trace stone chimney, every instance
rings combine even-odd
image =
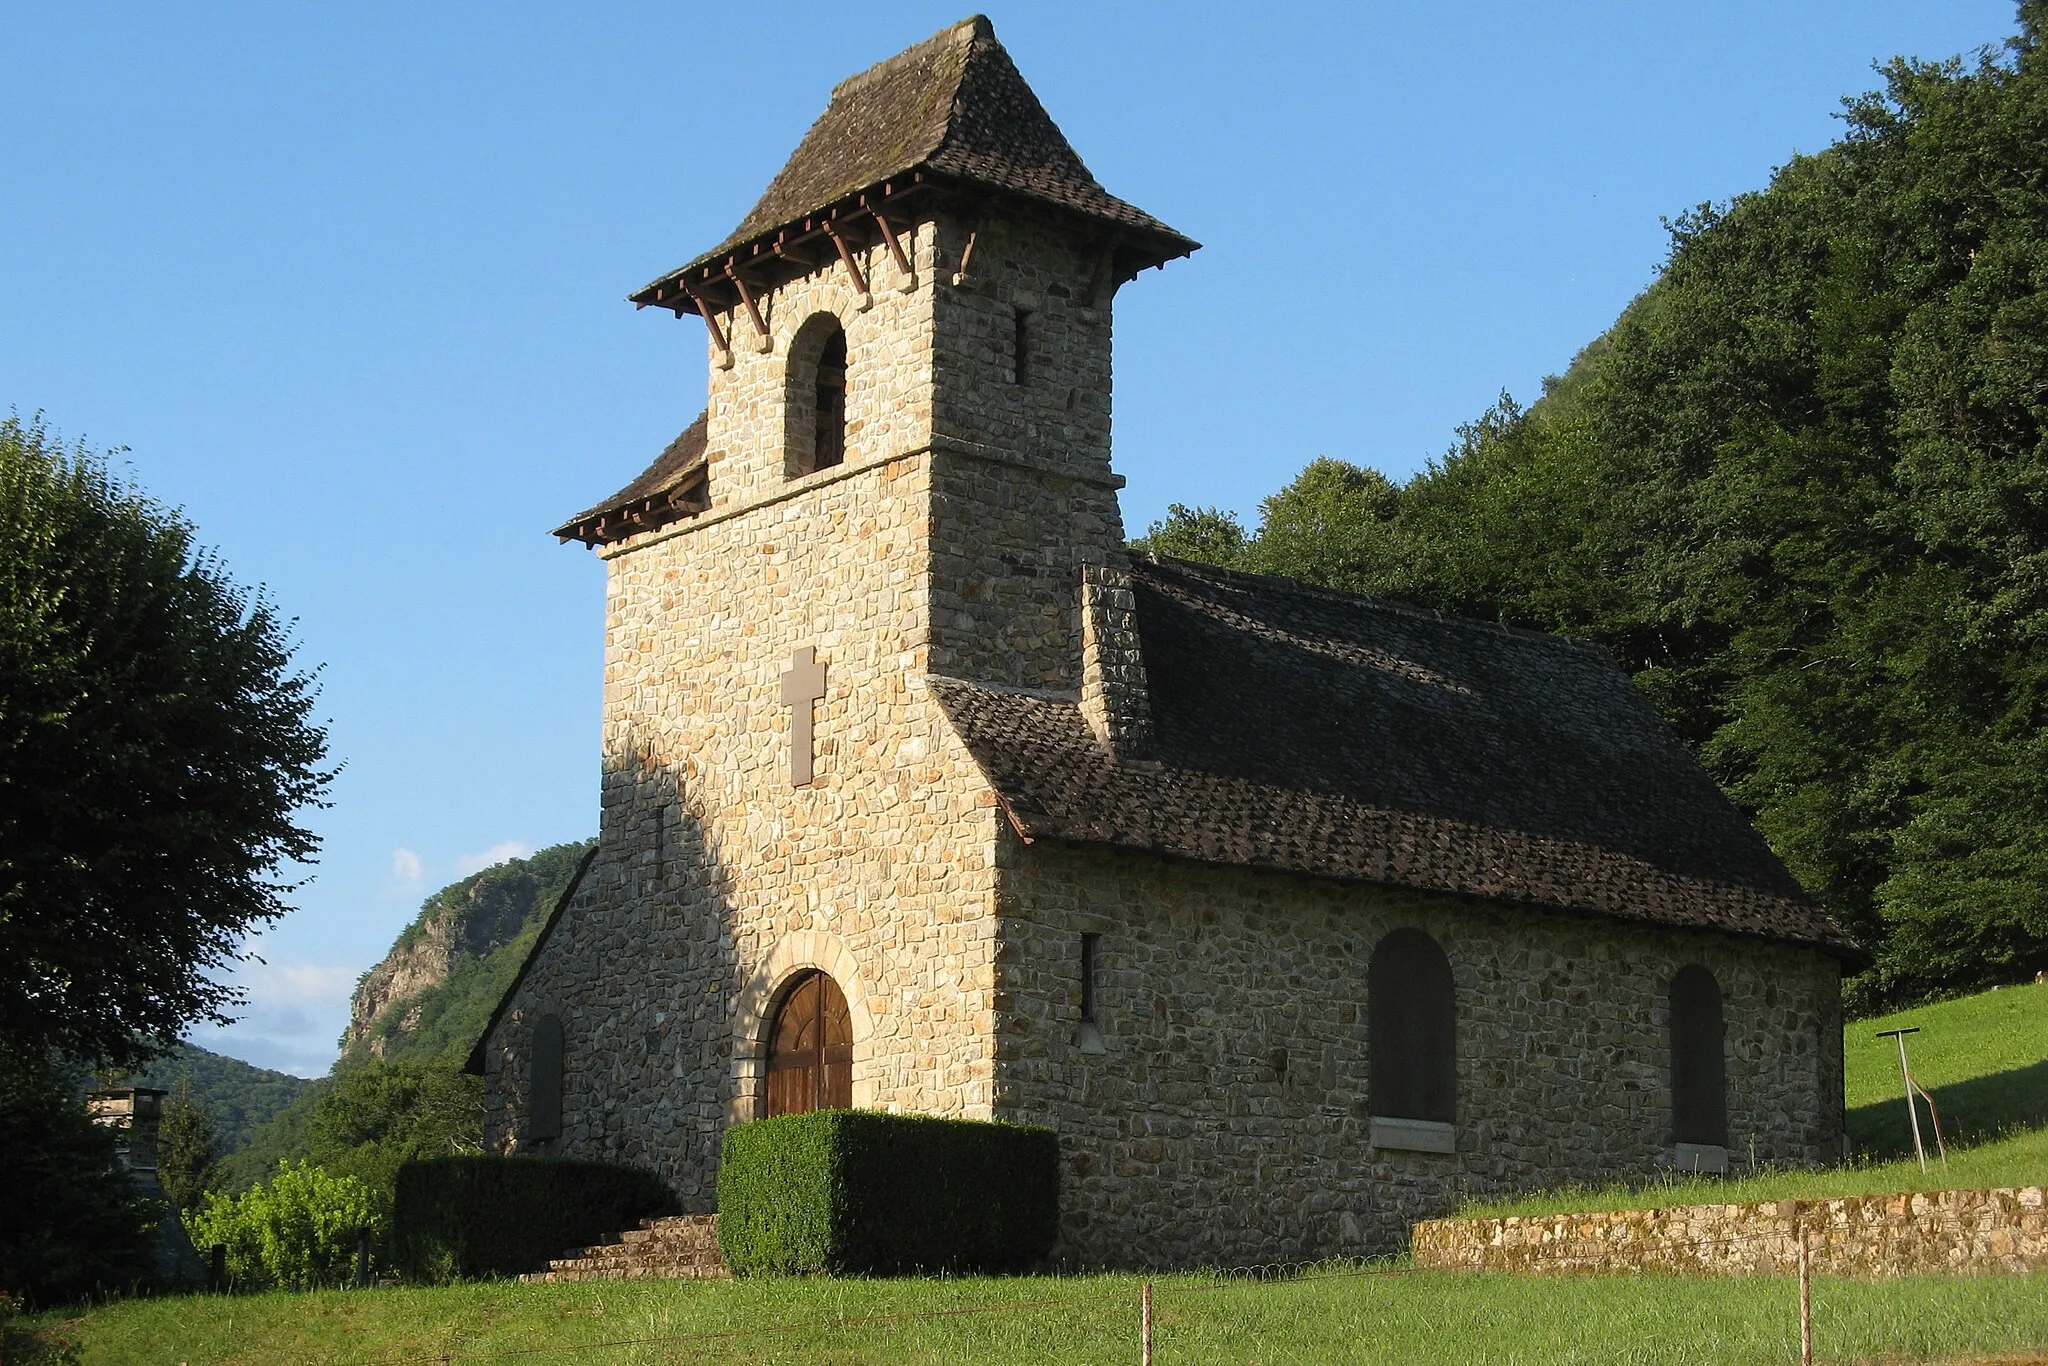
[[[169,1093],[162,1089],[138,1088],[108,1088],[89,1092],[86,1099],[88,1111],[94,1121],[117,1132],[120,1158],[128,1171],[154,1173],[157,1165],[157,1149],[163,1099]]]
[[[1147,675],[1140,647],[1130,570],[1121,566],[1089,564],[1082,569],[1082,634],[1083,656],[1081,711],[1099,742],[1120,761],[1145,761],[1152,757],[1154,734]]]

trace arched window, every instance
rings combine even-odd
[[[830,976],[816,969],[800,975],[785,993],[770,1026],[764,1116],[804,1113],[815,1109],[850,1108],[852,1047],[850,1014],[843,993]]]
[[[799,330],[790,348],[785,399],[785,476],[792,478],[844,463],[846,449],[847,341],[837,317],[823,313],[811,317]]]
[[[1454,986],[1450,964],[1441,947],[1428,934],[1416,929],[1398,929],[1387,935],[1375,949],[1368,969],[1369,1107],[1373,1117],[1455,1123],[1456,1098]]]
[[[564,1047],[562,1021],[552,1013],[540,1017],[535,1024],[529,1062],[528,1112],[528,1142],[536,1144],[551,1142],[559,1138],[562,1130],[562,1106]]]
[[[1727,1133],[1722,993],[1714,977],[1704,966],[1693,964],[1678,970],[1670,984],[1670,1045],[1673,1142],[1726,1147]]]

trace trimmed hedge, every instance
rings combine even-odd
[[[548,1260],[634,1226],[642,1219],[679,1212],[674,1194],[654,1173],[627,1165],[532,1156],[509,1157],[478,1155],[415,1160],[403,1164],[397,1172],[391,1227],[391,1255],[396,1268],[407,1280],[436,1283],[459,1279],[511,1276],[543,1269]]]
[[[1057,1135],[1043,1127],[835,1109],[757,1121],[728,1128],[724,1136],[718,1185],[718,1236],[727,1266],[736,1275],[827,1273],[861,1275],[1026,1271],[1046,1256],[1058,1234]]]

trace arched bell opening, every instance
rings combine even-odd
[[[846,454],[848,351],[846,334],[837,316],[820,312],[803,322],[789,348],[784,397],[784,474],[790,479],[843,464]]]
[[[762,1092],[762,1115],[768,1117],[852,1106],[853,1027],[847,1000],[832,976],[815,969],[799,974],[785,990],[773,1014],[768,1036],[765,1085]]]

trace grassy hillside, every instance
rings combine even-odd
[[[2012,1129],[2048,1127],[2048,984],[2032,984],[1990,991],[1851,1023],[1845,1030],[1846,1095],[1849,1131],[1857,1151],[1879,1157],[1913,1152],[1895,1041],[1875,1037],[1880,1031],[1918,1026],[1922,1032],[1906,1038],[1913,1075],[1934,1097],[1950,1145],[1982,1143]],[[1931,1150],[1934,1136],[1924,1136]]]
[[[1077,1366],[1138,1360],[1139,1280],[1131,1276],[1062,1278],[841,1280],[802,1278],[732,1282],[486,1283],[435,1289],[137,1300],[38,1321],[46,1334],[78,1344],[85,1362],[136,1362],[485,1361],[887,1363]],[[1202,1276],[1161,1276],[1154,1283],[1156,1361],[1172,1363],[1510,1363],[1732,1366],[1797,1360],[1796,1294],[1784,1278],[1541,1277],[1333,1268],[1290,1280],[1224,1281]],[[1816,1358],[1823,1361],[1951,1361],[2048,1343],[2048,1273],[2028,1277],[1817,1279],[1813,1295]]]
[[[194,1100],[212,1115],[218,1151],[225,1156],[245,1146],[256,1131],[305,1094],[315,1083],[307,1079],[265,1069],[187,1043],[126,1083],[175,1091],[181,1081],[189,1081]]]

